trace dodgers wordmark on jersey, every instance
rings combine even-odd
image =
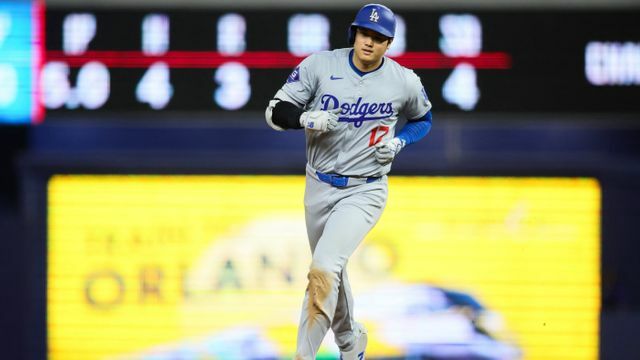
[[[339,111],[339,125],[331,131],[325,132],[306,130],[307,148],[307,157],[309,165],[320,172],[362,177],[378,177],[388,173],[391,165],[380,165],[376,160],[374,154],[374,145],[381,141],[386,141],[393,138],[399,114],[404,114],[409,120],[422,118],[432,107],[419,78],[413,71],[402,66],[390,58],[384,57],[381,67],[374,71],[362,74],[352,63],[352,48],[346,48],[316,53],[304,59],[288,78],[285,84],[274,97],[297,104],[308,111],[318,110]]]

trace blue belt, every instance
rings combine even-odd
[[[350,177],[334,174],[327,174],[316,171],[316,174],[319,180],[335,187],[346,187],[351,181],[351,185],[355,185],[374,182],[380,179],[380,177]]]

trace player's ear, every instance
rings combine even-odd
[[[389,38],[387,44],[387,49],[386,47],[387,51],[390,47],[392,42],[393,42],[393,38]]]

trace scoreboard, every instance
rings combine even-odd
[[[88,110],[109,111],[158,111],[263,110],[268,100],[283,83],[291,69],[306,56],[313,52],[346,46],[347,30],[355,11],[256,11],[227,12],[212,10],[125,10],[52,9],[48,11],[46,29],[47,61],[43,69],[44,106],[50,111],[71,112]],[[419,73],[433,103],[441,110],[462,111],[585,111],[635,112],[640,109],[640,29],[636,25],[637,13],[541,12],[442,12],[398,10],[399,19],[397,33],[389,55]]]
[[[357,10],[275,10],[241,9],[234,11],[215,9],[124,9],[52,8],[46,12],[46,51],[40,79],[42,104],[49,114],[124,112],[152,114],[173,112],[261,111],[299,62],[313,52],[348,46],[347,30]],[[398,21],[396,35],[388,56],[414,70],[420,77],[436,110],[455,112],[597,112],[638,113],[640,108],[640,28],[636,25],[640,11],[572,11],[566,10],[454,11],[401,9],[397,11]]]

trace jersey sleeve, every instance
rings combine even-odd
[[[311,55],[306,58],[297,66],[287,78],[286,82],[276,95],[276,97],[296,104],[301,107],[304,107],[314,96],[317,86],[316,65],[316,55]]]
[[[408,120],[413,120],[421,118],[429,111],[430,111],[432,106],[430,101],[419,77],[412,71],[408,70],[407,75],[406,89],[407,93],[407,100],[404,107],[404,113]]]

